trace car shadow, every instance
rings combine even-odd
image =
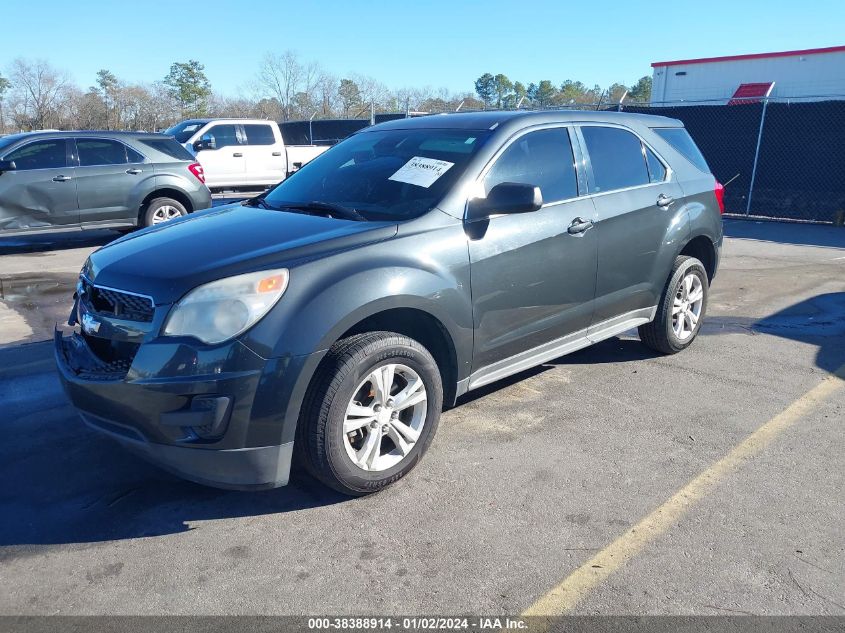
[[[144,462],[83,425],[63,395],[49,355],[50,344],[40,343],[0,351],[0,400],[4,406],[0,424],[4,439],[0,446],[0,541],[0,560],[29,555],[28,546],[94,542],[166,535],[194,530],[202,521],[293,512],[341,503],[355,503],[295,469],[288,487],[260,492],[225,491],[189,483]],[[734,333],[778,336],[818,346],[816,365],[830,373],[845,364],[845,292],[822,294],[760,319],[731,316],[707,317],[701,333],[705,337]],[[459,399],[458,407],[562,364],[569,365],[641,361],[658,356],[627,333],[482,388]]]
[[[845,291],[819,295],[797,303],[771,315],[758,319],[739,316],[706,316],[700,333],[703,337],[734,333],[751,335],[768,334],[817,346],[816,366],[830,373],[837,372],[845,363]],[[635,362],[663,356],[641,343],[635,328],[619,336],[614,337],[472,391],[458,399],[457,406],[474,401],[560,365],[575,366],[575,365]]]
[[[295,468],[288,486],[279,489],[253,492],[221,490],[192,483],[171,475],[136,457],[108,439],[87,429],[67,405],[61,405],[61,415],[51,416],[52,424],[38,424],[27,436],[28,451],[0,449],[5,490],[0,495],[0,546],[19,546],[87,543],[167,535],[190,531],[203,521],[270,514],[282,514],[351,500],[325,487]],[[19,556],[21,549],[0,550],[0,559]]]
[[[746,220],[730,218],[725,218],[723,222],[724,235],[726,237],[776,243],[845,249],[845,228],[832,227],[827,225]]]

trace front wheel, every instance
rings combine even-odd
[[[345,494],[356,496],[375,492],[398,480],[414,468],[428,448],[435,434],[442,406],[442,387],[439,369],[431,354],[415,340],[392,332],[372,332],[349,337],[334,345],[321,365],[305,404],[297,429],[297,446],[307,470],[327,485]]]
[[[643,343],[656,351],[666,354],[673,354],[681,351],[691,344],[699,332],[706,309],[709,287],[709,281],[703,264],[696,258],[680,255],[676,260],[663,292],[654,321],[639,327],[638,332]]]

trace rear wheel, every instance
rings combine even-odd
[[[164,223],[183,216],[187,215],[187,209],[179,202],[171,198],[163,197],[155,198],[148,203],[142,213],[142,222],[145,227]]]
[[[680,255],[676,260],[663,292],[654,321],[639,327],[639,334],[643,343],[649,347],[664,354],[673,354],[683,350],[691,344],[699,332],[706,309],[709,287],[709,281],[703,264],[696,258]]]
[[[308,471],[327,485],[343,493],[356,496],[375,492],[398,480],[414,468],[428,448],[436,431],[442,406],[442,387],[439,370],[430,353],[419,343],[405,336],[389,332],[371,332],[344,339],[333,346],[316,376],[297,428],[297,449]]]

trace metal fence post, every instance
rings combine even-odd
[[[747,202],[746,212],[746,216],[750,215],[753,190],[755,182],[757,168],[765,120],[769,99],[765,98],[763,101],[763,105],[760,122],[752,172]]]

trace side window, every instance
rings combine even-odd
[[[663,182],[666,178],[666,168],[649,148],[643,145],[643,149],[644,149],[651,182]]]
[[[142,163],[145,161],[145,157],[137,151],[132,148],[127,146],[126,149],[128,161],[130,163]]]
[[[528,133],[514,141],[499,157],[484,179],[485,195],[496,185],[505,182],[513,182],[540,186],[544,203],[554,202],[577,197],[578,193],[577,182],[573,153],[568,130],[563,128],[553,128]]]
[[[126,148],[122,143],[107,139],[78,138],[76,143],[80,166],[97,166],[127,164],[127,159]]]
[[[594,182],[589,183],[591,193],[606,192],[650,183],[650,179],[643,153],[641,140],[630,132],[619,128],[596,126],[583,126],[582,132],[591,162]]]
[[[29,170],[66,167],[66,143],[64,139],[53,139],[30,143],[13,151],[5,156],[5,160],[16,162],[16,170]]]
[[[247,124],[243,125],[246,135],[247,145],[273,145],[276,141],[271,126],[262,124]]]
[[[216,149],[220,149],[224,147],[237,145],[240,144],[239,137],[236,125],[228,124],[215,125],[203,134],[203,138],[209,136],[214,139]]]

